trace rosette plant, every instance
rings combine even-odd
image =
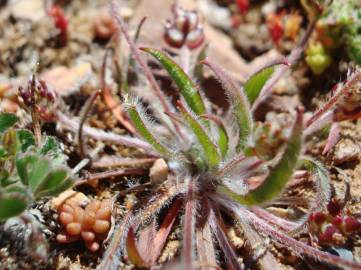
[[[138,48],[130,38],[122,19],[112,7],[113,14],[132,51],[134,59],[140,66],[150,85],[154,91],[143,96],[135,95],[130,88],[122,104],[142,143],[137,143],[151,155],[162,158],[167,162],[169,169],[168,177],[159,187],[150,192],[146,205],[141,204],[137,207],[132,207],[115,228],[112,240],[98,269],[117,269],[123,256],[137,267],[146,268],[155,266],[178,215],[182,212],[182,248],[180,259],[182,269],[215,268],[222,266],[231,269],[243,269],[227,234],[226,224],[230,221],[238,224],[253,250],[254,258],[263,269],[275,269],[279,267],[276,259],[268,249],[266,238],[285,246],[299,255],[306,256],[334,265],[360,269],[361,264],[324,252],[292,237],[303,231],[307,223],[307,217],[297,222],[284,219],[269,212],[264,208],[278,200],[291,181],[302,173],[297,169],[303,166],[315,176],[318,195],[316,201],[310,204],[310,214],[316,210],[325,208],[330,196],[328,174],[325,168],[319,162],[303,156],[305,136],[325,125],[314,118],[312,124],[319,123],[317,127],[304,123],[304,109],[300,107],[289,113],[294,119],[286,128],[285,137],[276,149],[274,155],[262,155],[259,144],[269,139],[274,140],[270,134],[270,129],[261,129],[256,127],[252,107],[261,96],[264,87],[278,65],[288,65],[287,60],[281,60],[264,67],[254,74],[240,87],[221,67],[209,60],[204,60],[202,64],[210,68],[221,83],[228,97],[229,109],[220,113],[207,99],[199,87],[181,67],[165,53],[153,48]],[[141,51],[151,56],[164,68],[179,90],[179,97],[174,106],[166,97],[161,90],[142,56]],[[224,256],[220,259],[217,245]],[[323,113],[318,112],[315,117],[319,119]]]

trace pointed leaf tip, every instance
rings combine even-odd
[[[191,109],[195,113],[198,115],[206,113],[206,109],[202,98],[196,85],[178,64],[174,62],[171,58],[161,51],[153,48],[142,47],[139,49],[148,53],[156,59],[168,73],[170,77],[171,77],[178,87],[187,104]]]
[[[255,101],[260,94],[262,89],[265,85],[270,77],[271,77],[275,70],[275,66],[279,65],[283,65],[290,66],[291,64],[288,60],[287,58],[280,58],[282,59],[277,59],[265,65],[251,75],[250,76],[245,83],[243,87],[245,92],[251,104]]]

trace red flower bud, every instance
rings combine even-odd
[[[246,14],[248,12],[249,8],[249,1],[247,0],[236,0],[236,4],[241,14]]]
[[[345,227],[346,232],[350,233],[355,232],[361,230],[361,222],[355,218],[351,217],[345,217],[344,221]]]
[[[326,215],[324,213],[320,212],[318,212],[311,214],[311,215],[309,219],[310,221],[315,223],[319,225],[320,225],[325,222],[326,218]]]

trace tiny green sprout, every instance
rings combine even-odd
[[[0,221],[19,215],[23,212],[35,201],[43,197],[54,196],[65,190],[71,186],[73,182],[70,171],[63,164],[65,160],[54,137],[45,137],[42,145],[39,150],[35,147],[36,143],[33,133],[24,129],[19,129],[12,127],[20,120],[14,115],[4,113],[0,115],[0,124],[1,136],[0,155]]]

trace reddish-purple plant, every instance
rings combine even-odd
[[[122,109],[126,110],[138,138],[134,138],[108,133],[84,126],[83,133],[94,138],[142,148],[150,155],[165,159],[170,170],[167,179],[150,193],[147,204],[131,208],[115,228],[112,240],[98,269],[117,269],[123,257],[138,267],[145,268],[155,266],[179,213],[183,227],[181,261],[183,269],[193,269],[204,266],[218,267],[216,244],[224,255],[222,262],[230,269],[241,269],[236,253],[227,236],[227,215],[237,222],[253,250],[255,259],[264,269],[275,269],[279,267],[276,259],[267,248],[265,239],[271,239],[295,252],[332,265],[361,269],[360,264],[330,254],[297,240],[293,236],[305,230],[308,220],[312,220],[314,213],[325,211],[330,195],[328,171],[318,162],[303,156],[305,137],[338,119],[336,115],[347,101],[347,92],[358,93],[360,70],[356,70],[339,88],[329,102],[308,120],[304,122],[304,110],[301,106],[289,114],[293,120],[285,126],[287,130],[280,140],[273,140],[271,128],[267,133],[256,127],[253,112],[269,94],[273,86],[287,68],[299,58],[313,27],[313,22],[300,45],[288,57],[267,65],[251,76],[241,88],[221,67],[207,59],[202,63],[212,70],[227,94],[230,106],[227,112],[219,113],[191,79],[189,70],[182,69],[176,62],[163,52],[152,48],[139,48],[131,38],[113,2],[111,11],[132,51],[132,56],[147,79],[151,89],[139,91],[137,96],[130,88],[124,98]],[[271,214],[266,207],[276,202],[291,180],[305,173],[297,169],[302,166],[309,170],[316,180],[317,198],[310,205],[309,214],[297,223]],[[180,97],[175,106],[164,95],[140,51],[150,55],[164,68],[179,89]],[[78,124],[58,112],[59,121],[74,129]],[[275,146],[271,151],[264,151],[258,144]],[[159,212],[165,209],[165,217],[160,221]],[[149,111],[145,109],[143,101],[147,102]]]

